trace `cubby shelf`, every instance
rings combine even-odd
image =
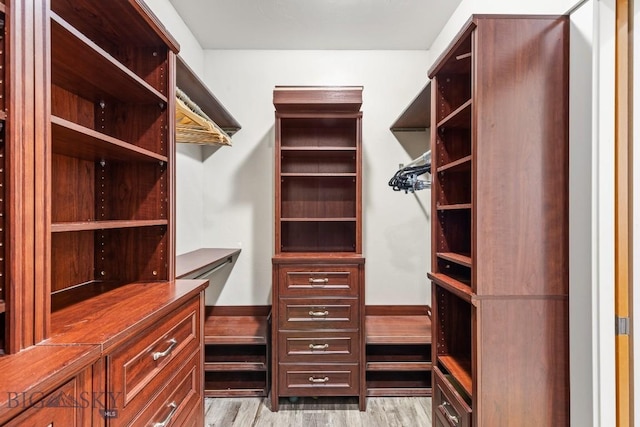
[[[441,211],[452,210],[467,210],[471,209],[471,203],[461,203],[459,204],[449,204],[437,205],[437,210]]]
[[[460,358],[449,355],[438,356],[438,362],[442,364],[453,377],[457,380],[469,397],[472,396],[471,361],[466,358]]]
[[[442,119],[438,124],[438,129],[447,128],[469,128],[471,125],[471,111],[472,101],[473,100],[469,99],[447,116]]]
[[[60,117],[52,116],[51,121],[52,129],[53,149],[55,153],[87,160],[100,161],[106,160],[114,161],[168,162],[167,157],[101,133]]]
[[[472,156],[468,155],[456,160],[442,165],[437,168],[437,172],[439,173],[447,171],[453,172],[457,171],[468,170],[471,168],[471,162]]]
[[[451,252],[443,253],[445,252],[439,252],[436,254],[438,258],[456,263],[457,264],[467,267],[472,267],[472,262],[471,258],[469,255]]]
[[[230,307],[210,306],[205,309],[206,314],[204,331],[205,355],[205,396],[211,397],[252,396],[266,396],[268,392],[269,377],[268,368],[270,359],[269,340],[269,307]]]
[[[366,368],[367,396],[431,396],[431,335],[430,308],[426,306],[367,306],[365,322],[366,350]]]
[[[51,226],[51,232],[54,233],[80,231],[85,231],[109,229],[128,228],[160,226],[166,226],[169,220],[163,219],[157,220],[124,220],[102,221],[69,222],[67,223],[53,223]]]
[[[90,99],[96,102],[114,99],[128,102],[145,104],[152,103],[163,103],[166,107],[167,100],[166,96],[159,92],[144,80],[122,64],[55,13],[51,11],[52,65],[52,82],[64,88],[68,88],[85,98]],[[76,57],[82,57],[87,60],[75,61]]]

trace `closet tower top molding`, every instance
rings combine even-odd
[[[363,86],[276,86],[273,93],[273,103],[277,112],[320,112],[327,111],[336,112],[355,113],[359,112],[362,102]]]
[[[483,20],[506,19],[522,19],[523,21],[532,19],[541,20],[557,21],[559,25],[563,25],[562,22],[563,15],[537,15],[483,14],[473,14],[470,17],[447,47],[440,55],[428,71],[428,76],[431,80],[437,73],[445,71],[452,74],[456,74],[460,72],[455,66],[451,66],[452,62],[449,59],[456,58],[460,64],[465,64],[462,60],[471,58],[470,51],[471,47],[464,44],[469,42],[469,36],[474,29],[478,26],[478,22]]]

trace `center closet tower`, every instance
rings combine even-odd
[[[271,402],[273,411],[278,411],[280,397],[328,396],[358,396],[360,409],[365,410],[366,385],[364,378],[364,258],[362,254],[362,172],[361,121],[362,87],[292,87],[276,86],[273,99],[276,112],[275,126],[275,254],[273,258],[272,345],[273,349]]]

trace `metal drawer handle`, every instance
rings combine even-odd
[[[329,344],[325,343],[326,344],[309,344],[309,348],[313,350],[325,350],[329,348]]]
[[[312,376],[307,380],[312,383],[326,383],[329,381],[329,377],[320,378],[316,378]]]
[[[329,311],[326,310],[322,311],[316,311],[310,310],[309,313],[310,316],[317,317],[325,317],[329,315]]]
[[[169,342],[169,346],[165,351],[161,352],[154,352],[153,355],[153,360],[156,361],[161,358],[166,356],[169,355],[177,344],[178,343],[176,339],[172,338],[172,339],[167,342]]]
[[[177,410],[178,406],[175,402],[171,402],[167,407],[171,408],[171,410],[167,416],[164,421],[155,423],[154,422],[153,427],[166,427],[170,422],[172,418]]]
[[[448,419],[451,422],[455,425],[458,425],[459,421],[458,417],[451,414],[447,408],[447,407],[452,405],[449,402],[443,401],[441,405],[439,405],[439,406],[444,414]]]
[[[315,286],[319,285],[321,286],[326,284],[330,281],[329,280],[328,278],[309,278],[309,282],[312,286],[316,285]]]

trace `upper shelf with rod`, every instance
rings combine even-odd
[[[176,86],[187,95],[189,99],[195,103],[204,114],[229,136],[231,136],[241,129],[241,125],[235,119],[195,73],[184,61],[180,56],[177,56]]]
[[[431,83],[429,81],[418,94],[404,111],[400,115],[391,126],[390,129],[395,132],[398,131],[424,131],[430,127],[431,105]]]

